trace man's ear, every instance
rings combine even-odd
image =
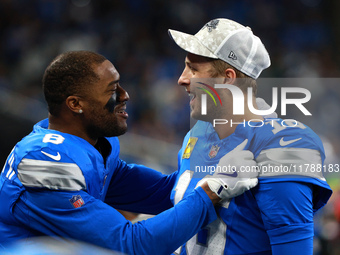
[[[227,68],[225,71],[225,78],[224,83],[229,84],[235,84],[236,78],[236,74],[235,70],[234,70],[231,68]]]
[[[75,113],[79,113],[82,112],[83,104],[79,97],[77,96],[68,96],[66,100],[66,105],[71,111]]]

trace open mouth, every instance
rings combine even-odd
[[[122,108],[116,111],[116,113],[117,115],[122,117],[126,119],[128,118],[128,113],[124,110],[126,110],[126,108]]]
[[[188,95],[190,99],[190,102],[193,102],[196,97],[196,95],[194,94],[189,92]]]

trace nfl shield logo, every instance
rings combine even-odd
[[[75,195],[69,200],[72,205],[74,208],[78,208],[84,205],[85,203],[81,196],[79,195]]]
[[[220,148],[219,146],[215,145],[213,145],[210,150],[209,154],[208,154],[210,158],[214,158],[217,154]]]

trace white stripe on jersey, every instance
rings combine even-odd
[[[77,164],[71,163],[55,162],[39,160],[29,159],[24,158],[18,166],[18,176],[23,185],[27,187],[38,187],[51,189],[56,190],[66,190],[71,191],[86,190],[86,184],[85,179],[81,170]]]
[[[14,154],[12,154],[12,155],[8,161],[8,164],[10,167],[6,175],[6,179],[7,177],[10,181],[11,179],[15,173],[15,172],[12,167],[14,159]]]
[[[268,177],[290,175],[312,177],[324,180],[322,169],[322,161],[320,153],[318,150],[303,148],[293,148],[290,147],[286,148],[274,148],[261,151],[260,155],[255,159],[258,164],[260,172],[259,177]]]

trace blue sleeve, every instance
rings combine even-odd
[[[273,255],[282,254],[312,254],[307,250],[305,245],[312,245],[312,238],[314,234],[313,219],[313,184],[298,182],[283,182],[261,183],[261,180],[256,188],[252,189],[259,207],[264,225],[269,237],[273,251]],[[294,249],[303,251],[299,253],[281,253],[278,251],[290,250]]]
[[[117,166],[114,174],[112,178],[104,201],[115,208],[134,212],[152,214],[157,214],[172,207],[173,205],[170,200],[170,194],[176,180],[177,171],[170,175],[165,175],[157,171],[141,165],[131,164],[127,164],[123,160],[118,160]]]
[[[294,254],[305,255],[309,255],[313,254],[313,236],[309,238],[289,243],[290,244],[282,244],[272,245],[272,254],[277,255],[289,255]]]
[[[169,254],[175,250],[189,239],[202,227],[216,219],[216,214],[213,205],[205,192],[200,187],[189,196],[176,206],[148,220],[133,224],[125,219],[119,212],[101,201],[93,198],[87,193],[83,191],[72,192],[56,191],[25,191],[17,202],[13,214],[15,218],[21,225],[25,226],[38,235],[60,236],[67,238],[75,239],[129,254]],[[77,208],[73,207],[69,200],[76,196],[81,197],[82,201],[81,206]]]

